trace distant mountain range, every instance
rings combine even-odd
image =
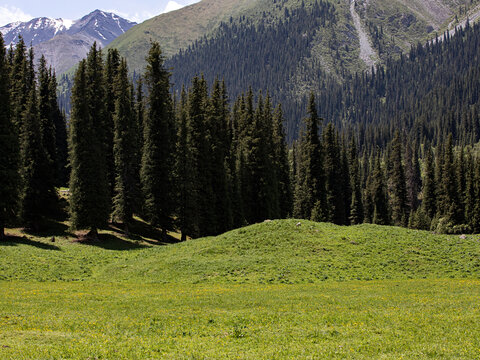
[[[96,42],[100,47],[105,47],[117,37],[137,24],[115,14],[96,10],[78,20],[51,19],[46,17],[36,18],[26,22],[16,22],[0,27],[1,32],[7,46],[15,45],[21,35],[28,46],[33,45],[37,60],[42,54],[46,57],[48,64],[52,65],[58,74],[63,73],[84,58],[92,44]]]

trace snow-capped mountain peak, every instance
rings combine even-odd
[[[15,44],[18,40],[19,34],[23,37],[26,44],[31,45],[29,44],[35,45],[48,40],[57,34],[68,30],[74,22],[70,20],[56,19],[45,17],[39,17],[26,22],[16,22],[8,24],[0,28],[0,32],[2,33],[6,45]]]
[[[80,33],[95,38],[103,47],[136,24],[111,13],[105,12],[100,10],[96,10],[78,20],[56,19],[45,17],[41,17],[33,19],[27,22],[16,22],[0,27],[0,31],[3,35],[6,46],[11,44],[15,45],[18,40],[19,36],[22,36],[27,46],[32,45],[34,46],[50,40],[57,35],[62,34],[74,35]]]

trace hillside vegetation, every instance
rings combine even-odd
[[[302,221],[299,227],[296,220],[278,220],[235,230],[219,236],[200,239],[164,246],[152,239],[139,237],[137,241],[124,240],[116,233],[105,233],[98,244],[86,245],[73,242],[71,237],[57,237],[55,244],[50,242],[50,237],[16,238],[0,245],[0,280],[45,281],[73,281],[159,283],[317,283],[325,281],[392,279],[478,278],[480,274],[480,238],[476,236],[459,237],[434,235],[428,232],[370,225],[343,227],[330,224]]]
[[[163,52],[166,56],[172,55],[205,35],[209,35],[218,27],[220,23],[228,21],[231,16],[236,17],[247,12],[252,8],[263,2],[258,0],[204,0],[197,3],[169,13],[159,15],[140,24],[112,42],[107,48],[117,48],[128,61],[130,68],[142,71],[145,64],[145,58],[150,47],[151,41],[157,41],[161,44]]]
[[[266,19],[271,23],[285,21],[289,11],[305,5],[309,7],[314,1],[284,0],[253,1],[239,0],[203,0],[197,3],[179,10],[157,16],[136,26],[110,44],[108,48],[117,48],[127,59],[131,70],[142,71],[145,64],[145,59],[151,40],[158,41],[167,57],[175,54],[202,38],[214,38],[221,36],[217,31],[222,23],[238,23],[245,20],[255,23],[260,23]],[[441,32],[458,24],[468,16],[474,17],[476,0],[441,0],[437,1],[427,0],[404,1],[400,0],[357,0],[355,8],[360,17],[362,25],[366,28],[370,39],[382,60],[395,53],[399,55],[401,51],[407,51],[419,41],[423,42],[434,36],[435,32]],[[333,34],[327,27],[311,28],[319,34],[311,46],[313,57],[321,57],[322,63],[319,69],[341,74],[343,65],[355,70],[363,69],[365,65],[358,61],[360,43],[354,22],[350,12],[350,0],[329,1],[336,9],[339,22]],[[331,45],[338,40],[343,47],[348,46],[347,51],[340,54],[340,61],[335,61],[330,54],[332,50]],[[357,58],[352,62],[348,49],[355,49]]]

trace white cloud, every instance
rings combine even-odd
[[[171,0],[171,1],[168,2],[163,12],[166,13],[180,9],[185,6],[176,2]]]
[[[30,15],[25,13],[20,9],[14,6],[4,5],[0,7],[0,26],[3,26],[13,22],[21,21],[23,22],[31,20],[34,17]]]
[[[121,11],[115,10],[103,10],[105,11],[114,13],[126,19],[139,23],[159,15],[160,14],[169,12],[177,10],[189,5],[199,2],[201,0],[192,0],[182,1],[186,4],[184,5],[173,0],[170,0],[167,4],[163,10],[159,9],[153,9],[145,10],[140,12],[136,12],[133,14],[129,14]]]

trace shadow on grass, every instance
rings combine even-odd
[[[60,248],[54,245],[42,242],[37,241],[30,239],[25,236],[22,237],[18,236],[8,236],[4,239],[0,240],[0,246],[17,246],[21,244],[26,245],[33,246],[41,249],[48,250],[55,250],[59,252]]]
[[[70,232],[69,227],[64,223],[49,219],[42,221],[41,230],[23,229],[26,234],[38,237],[70,237],[75,235]]]
[[[137,219],[131,221],[129,228],[129,239],[140,241],[153,245],[163,245],[174,244],[180,242],[178,239],[168,234],[166,240],[163,240],[163,236],[162,232],[158,229],[154,227],[149,224]],[[111,228],[118,232],[124,233],[123,232],[122,226],[113,224]]]
[[[129,250],[140,249],[149,247],[148,245],[142,244],[136,241],[128,240],[119,237],[113,234],[107,234],[103,233],[98,235],[98,241],[81,241],[80,243],[86,244],[108,250]]]

